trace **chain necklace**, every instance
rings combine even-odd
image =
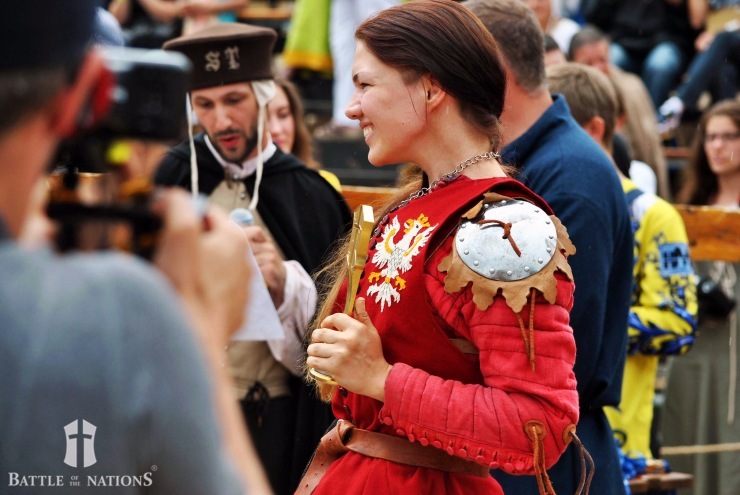
[[[456,178],[467,168],[481,161],[490,159],[499,158],[499,154],[493,151],[490,151],[485,153],[475,155],[460,163],[451,171],[441,176],[426,187],[424,187],[414,192],[407,198],[400,203],[396,209],[406,205],[410,202],[423,196],[429,193],[437,187],[441,182],[448,181]]]
[[[460,163],[452,170],[434,181],[426,187],[424,187],[414,192],[407,198],[387,212],[377,225],[372,234],[376,238],[379,234],[380,230],[385,224],[390,214],[406,205],[412,201],[421,197],[429,193],[437,187],[441,182],[450,181],[456,178],[468,167],[484,160],[499,158],[499,154],[493,151],[488,152],[476,155]]]

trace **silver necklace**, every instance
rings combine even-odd
[[[456,178],[467,168],[483,160],[499,158],[499,154],[493,151],[475,155],[460,163],[451,171],[445,174],[431,183],[428,187],[423,187],[413,193],[385,214],[373,231],[372,235],[375,239],[379,234],[381,227],[384,226],[390,214],[406,205],[410,202],[423,196],[429,193],[437,187],[442,182],[452,180]],[[375,245],[373,240],[371,250]]]
[[[398,207],[404,206],[410,202],[423,196],[429,193],[437,187],[441,182],[448,181],[458,177],[465,169],[481,161],[490,159],[499,158],[499,154],[493,151],[490,151],[485,153],[475,155],[460,163],[451,171],[441,176],[426,187],[424,187],[414,192],[407,198],[400,203]]]

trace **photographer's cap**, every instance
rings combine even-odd
[[[87,48],[93,33],[96,0],[51,1],[47,0],[13,0],[3,2],[0,18],[0,71],[6,71],[49,68],[79,61]]]
[[[241,23],[221,23],[189,35],[176,38],[167,42],[162,46],[166,50],[179,51],[187,56],[193,64],[191,86],[193,90],[256,80],[273,79],[272,67],[272,52],[277,36],[273,29],[254,26]]]

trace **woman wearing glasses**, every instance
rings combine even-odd
[[[699,330],[694,347],[687,355],[677,358],[671,367],[664,415],[663,436],[664,446],[717,444],[740,442],[740,396],[737,383],[739,353],[736,303],[740,294],[737,276],[740,272],[738,264],[715,261],[695,263],[695,269],[700,278],[698,288],[699,310]],[[740,206],[740,101],[724,101],[713,106],[702,117],[696,137],[684,187],[676,199],[680,202],[696,205],[708,205],[737,211]],[[718,453],[666,456],[674,470],[691,473],[695,476],[694,493],[724,495],[740,493],[740,456],[736,450]]]

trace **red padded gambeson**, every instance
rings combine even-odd
[[[558,298],[553,306],[537,296],[534,316],[536,371],[531,368],[516,316],[499,295],[488,309],[480,312],[474,305],[469,287],[453,295],[444,292],[444,274],[438,271],[439,262],[450,253],[453,232],[461,216],[487,192],[528,199],[549,212],[545,203],[521,184],[509,179],[473,180],[463,177],[391,213],[370,245],[369,256],[358,294],[366,299],[367,312],[380,334],[385,358],[394,366],[386,382],[386,403],[341,390],[332,399],[336,417],[354,422],[358,427],[404,437],[410,441],[433,446],[490,467],[513,473],[533,474],[533,446],[524,429],[524,424],[535,419],[545,426],[544,450],[548,468],[565,448],[564,431],[578,420],[578,402],[574,374],[575,346],[568,314],[573,302],[573,284],[558,273]],[[414,467],[371,458],[350,452],[333,464],[314,493],[318,494],[337,493],[378,495],[404,493],[427,494],[503,493],[495,480]],[[383,283],[383,278],[370,280],[371,273],[379,273],[383,267],[372,261],[376,251],[390,244],[401,245],[407,229],[412,235],[432,230],[416,256],[410,257],[410,269],[396,272],[403,281],[390,280],[400,298],[379,301],[377,294],[368,294],[369,287]],[[462,354],[450,341],[450,337],[469,339],[479,351],[479,356]],[[385,225],[391,225],[395,215],[401,228],[393,237],[383,235]],[[528,304],[521,315],[525,322],[529,321]],[[413,219],[429,220],[419,229]]]

